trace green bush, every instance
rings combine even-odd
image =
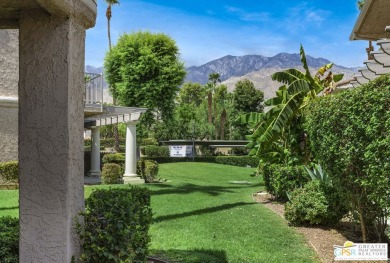
[[[102,178],[102,183],[105,184],[116,184],[121,183],[121,167],[119,164],[113,163],[105,163],[103,166],[101,178]]]
[[[360,87],[342,92],[335,95],[322,97],[310,104],[307,110],[305,127],[308,133],[311,147],[316,159],[321,163],[324,169],[332,178],[333,184],[346,194],[346,201],[352,205],[352,209],[358,212],[362,230],[364,242],[385,240],[386,219],[389,215],[390,209],[390,111],[390,75],[385,75]]]
[[[109,163],[124,164],[125,162],[125,155],[120,153],[117,153],[113,154],[105,154],[102,159],[102,164]]]
[[[12,161],[8,162],[0,163],[0,176],[4,181],[12,183],[17,183],[19,179],[19,172],[18,165],[18,161]]]
[[[322,181],[314,180],[308,183],[302,188],[297,188],[289,194],[290,201],[285,204],[285,218],[293,225],[302,225],[306,224],[317,225],[333,225],[339,222],[342,217],[348,212],[348,210],[339,193],[335,188]]]
[[[144,146],[140,147],[141,153],[149,157],[168,157],[169,155],[169,148],[166,146],[146,145],[148,146]]]
[[[8,217],[1,217],[0,220],[0,262],[9,263],[19,263],[19,219],[15,218],[7,216]]]
[[[257,167],[259,161],[258,157],[248,156],[196,156],[194,159],[195,162],[217,163],[227,165],[246,167],[246,166]],[[164,163],[187,162],[193,162],[193,157],[143,157],[140,159],[147,160],[153,160],[160,164]]]
[[[158,141],[154,138],[142,138],[140,141],[140,146],[156,145],[158,145]]]
[[[193,161],[192,157],[143,157],[140,159],[147,160],[153,160],[160,164],[165,163],[185,162],[191,162]],[[215,163],[216,161],[216,157],[214,156],[207,156],[203,157],[198,156],[200,157],[195,157],[194,160],[196,162],[200,162]]]
[[[142,176],[145,181],[145,182],[150,183],[154,182],[156,179],[158,174],[159,168],[159,166],[157,162],[153,160],[144,160],[142,159],[137,162],[137,174]]]
[[[302,187],[308,181],[307,173],[303,166],[286,166],[274,164],[266,164],[262,169],[263,176],[265,185],[267,191],[278,199],[282,201],[288,201],[287,194],[291,192],[297,188]]]
[[[86,199],[86,211],[82,214],[84,217],[84,226],[78,225],[78,233],[82,241],[82,252],[81,260],[84,262],[89,262],[93,263],[98,262],[145,262],[150,240],[148,232],[152,217],[152,212],[150,206],[150,193],[148,189],[131,186],[129,188],[111,189],[100,189],[93,191],[89,198]]]
[[[252,156],[217,156],[215,160],[215,162],[221,164],[237,166],[244,167],[250,166],[251,167],[257,167],[260,161],[258,157]]]

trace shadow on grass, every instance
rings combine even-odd
[[[169,250],[151,250],[149,255],[153,258],[157,258],[165,262],[174,263],[228,263],[226,252],[222,250],[192,249],[194,250],[181,250],[171,249]]]
[[[173,186],[169,187],[161,185],[155,185],[164,189],[155,190],[151,190],[151,194],[152,196],[156,195],[173,194],[189,194],[197,192],[204,193],[213,196],[217,196],[223,193],[231,193],[235,192],[234,190],[251,187],[259,187],[262,185],[260,184],[249,184],[233,186],[225,187],[227,186],[210,186],[198,185],[187,183],[188,184],[183,184],[179,186]]]
[[[257,204],[255,202],[251,203],[241,202],[237,202],[239,203],[228,204],[207,208],[195,210],[190,212],[187,212],[176,214],[161,216],[157,217],[153,219],[153,223],[158,223],[163,221],[181,218],[197,215],[212,213],[220,211],[229,209],[240,206],[249,205],[253,205]]]
[[[0,207],[0,211],[7,210],[19,209],[19,206],[15,206],[11,207]]]

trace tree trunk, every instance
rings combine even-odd
[[[211,90],[208,94],[208,121],[211,125],[212,121],[212,95]]]
[[[362,234],[362,238],[364,243],[367,243],[367,228],[365,220],[363,213],[363,208],[362,210],[361,205],[359,201],[358,208],[359,217],[361,228]]]
[[[220,136],[221,140],[224,140],[225,132],[225,126],[227,114],[226,115],[226,110],[224,107],[223,110],[221,114],[221,121]]]
[[[109,49],[110,52],[112,47],[111,43],[110,26],[110,21],[112,16],[111,5],[109,3],[106,11],[108,35]],[[117,152],[118,151],[120,150],[119,143],[119,137],[118,124],[114,124],[113,126],[114,140],[114,148]],[[114,107],[116,104],[116,91],[115,86],[111,87],[110,88],[111,92],[112,90],[113,102]]]

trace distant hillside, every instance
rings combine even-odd
[[[271,69],[276,68],[280,69],[291,68],[295,68],[301,66],[300,58],[299,54],[280,53],[272,57],[267,57],[260,55],[233,56],[229,55],[216,60],[211,61],[201,66],[194,66],[187,68],[187,75],[185,81],[188,82],[197,82],[203,84],[207,83],[209,74],[215,72],[220,74],[222,82],[232,77],[240,77],[253,72],[259,71],[263,69]],[[307,60],[309,67],[318,68],[330,62],[329,60],[322,58],[314,58],[308,55],[307,56]],[[349,69],[338,65],[338,68],[347,70]]]
[[[274,73],[289,68],[296,68],[303,70],[299,54],[280,53],[272,57],[267,57],[260,55],[232,56],[229,55],[212,61],[200,66],[195,66],[187,68],[187,75],[185,81],[192,82],[197,82],[203,84],[207,83],[209,74],[214,72],[219,73],[223,84],[227,85],[229,91],[233,91],[236,82],[243,79],[248,79],[253,82],[256,88],[263,91],[266,99],[274,96],[276,90],[282,85],[279,83],[271,80],[271,75]],[[322,58],[314,58],[308,55],[306,56],[309,67],[313,73],[320,67],[331,62],[329,60]],[[331,71],[334,73],[342,73],[346,76],[343,79],[350,78],[357,73],[357,68],[347,68],[342,66],[334,65]]]
[[[187,74],[185,82],[197,82],[203,84],[207,83],[209,74],[215,72],[220,74],[222,83],[228,86],[229,91],[233,91],[236,82],[242,79],[248,79],[253,82],[256,88],[263,91],[266,99],[274,96],[277,89],[281,84],[271,80],[271,75],[278,71],[289,68],[297,68],[302,70],[302,66],[299,54],[280,53],[272,57],[267,57],[260,55],[233,56],[229,55],[209,62],[200,66],[194,66],[187,68]],[[320,67],[331,62],[323,58],[314,58],[308,55],[306,55],[307,61],[310,68],[313,73]],[[345,74],[344,79],[350,78],[357,73],[357,68],[349,68],[337,65],[333,65],[332,73],[341,73]],[[103,73],[103,67],[95,67],[87,65],[85,71],[93,73]],[[105,100],[109,96],[106,83],[104,83]]]

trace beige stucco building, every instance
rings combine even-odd
[[[18,159],[18,136],[17,138],[18,130],[17,118],[18,114],[18,102],[17,97],[18,93],[19,69],[19,63],[18,30],[0,30],[0,136],[1,140],[0,147],[0,162],[10,161]]]
[[[145,109],[106,107],[95,105],[95,101],[86,101],[84,72],[85,30],[95,25],[97,7],[95,0],[0,0],[0,162],[19,159],[19,208],[20,230],[19,254],[20,262],[38,263],[53,262],[70,262],[80,254],[79,239],[75,231],[76,222],[81,220],[79,214],[84,208],[83,174],[84,143],[83,139],[84,129],[91,129],[94,136],[92,155],[99,156],[99,127],[111,123],[126,122],[128,129],[126,148],[126,172],[124,178],[132,182],[142,182],[136,174],[135,133],[135,126],[140,115]],[[100,167],[99,158],[93,158],[92,167]],[[97,174],[101,171],[95,168]]]

